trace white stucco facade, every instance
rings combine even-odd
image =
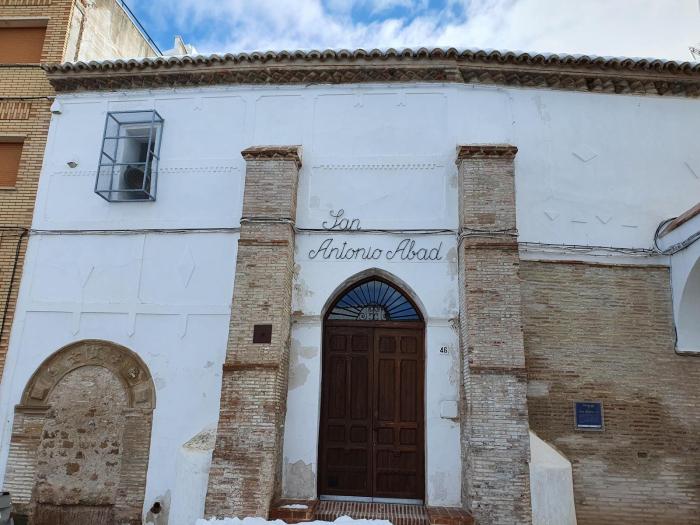
[[[576,525],[572,472],[571,463],[556,449],[538,437],[535,433],[530,431],[530,448],[531,452],[530,473],[533,525]]]
[[[700,244],[696,239],[700,230],[700,215],[692,218],[667,234],[660,237],[659,242],[660,249],[671,251],[671,280],[672,284],[674,316],[676,327],[676,350],[683,354],[691,354],[700,352]]]
[[[288,497],[315,497],[320,403],[322,319],[328,304],[346,281],[375,271],[396,280],[414,297],[426,322],[425,358],[426,502],[431,505],[460,506],[461,467],[460,434],[454,406],[459,400],[458,305],[456,231],[458,223],[455,154],[457,144],[510,143],[520,149],[515,161],[518,229],[524,257],[607,258],[668,264],[668,258],[648,254],[657,224],[696,203],[700,194],[700,159],[696,145],[700,105],[687,99],[431,84],[298,87],[221,87],[67,95],[58,96],[51,126],[6,367],[0,391],[0,474],[5,472],[13,413],[28,379],[44,359],[68,343],[85,339],[114,341],[135,351],[148,365],[157,389],[145,506],[171,498],[170,525],[180,525],[191,508],[203,508],[201,487],[206,487],[206,453],[182,448],[195,436],[217,424],[221,371],[226,350],[245,168],[240,151],[252,145],[302,145],[304,157],[299,179],[293,321],[288,402],[284,442],[283,489]],[[164,119],[157,202],[107,203],[93,192],[106,112],[155,108]],[[334,246],[371,247],[382,252],[376,259],[339,259],[318,250],[329,237]],[[439,249],[438,260],[422,261],[387,257],[404,238],[414,240],[416,248]],[[349,219],[360,219],[360,232],[314,232],[340,208]]]

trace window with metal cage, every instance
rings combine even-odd
[[[107,114],[95,189],[96,193],[110,202],[155,201],[156,197],[159,158],[163,124],[163,119],[156,110],[144,110],[142,111],[133,111],[111,112]]]

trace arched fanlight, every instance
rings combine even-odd
[[[413,304],[401,291],[388,283],[378,279],[371,279],[362,282],[345,292],[335,303],[331,309],[327,319],[332,320],[365,321],[414,321],[422,319]]]

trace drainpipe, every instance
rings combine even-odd
[[[17,269],[22,242],[25,236],[27,236],[28,232],[27,228],[22,228],[17,242],[13,264],[4,305],[2,319],[0,326],[0,341],[4,333],[10,301]]]

